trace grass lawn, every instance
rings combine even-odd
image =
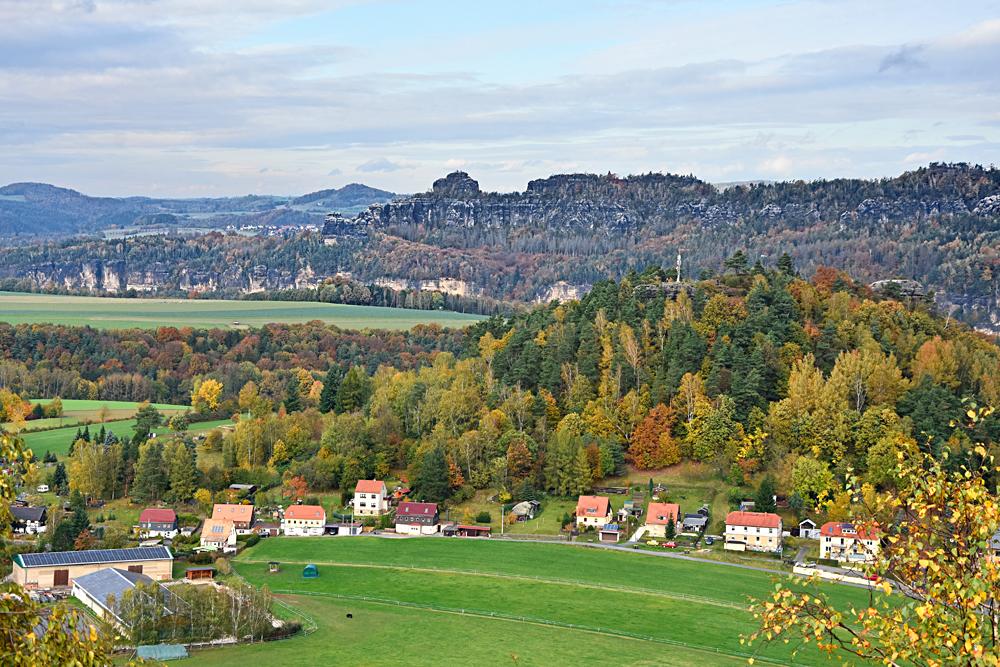
[[[64,416],[32,420],[25,423],[22,432],[26,432],[72,426],[89,422],[99,421],[101,407],[108,407],[108,420],[120,420],[133,417],[141,403],[128,401],[112,401],[68,399],[62,401]],[[190,406],[156,403],[152,406],[167,415],[190,410]],[[30,399],[31,404],[38,404],[47,405],[51,399]]]
[[[27,446],[40,458],[48,451],[60,458],[67,456],[70,445],[79,427],[75,426],[45,431],[23,433],[23,438]],[[120,437],[132,437],[135,424],[134,418],[104,423],[105,429],[113,431]],[[208,430],[233,423],[229,420],[217,420],[191,424],[188,432],[198,432]],[[90,428],[92,435],[100,430],[101,424],[92,424]],[[171,432],[165,427],[158,427],[155,432],[162,435]]]
[[[238,556],[235,569],[255,585],[265,585],[282,594],[313,596],[314,616],[336,616],[343,609],[368,613],[397,613],[432,619],[441,647],[447,648],[460,627],[492,621],[494,629],[479,636],[477,650],[486,651],[487,665],[506,662],[510,650],[530,664],[563,664],[577,645],[605,646],[607,641],[620,645],[623,633],[635,637],[624,644],[646,647],[626,658],[600,650],[591,652],[589,660],[615,664],[653,659],[654,664],[685,664],[682,660],[722,665],[747,656],[747,649],[739,644],[739,635],[753,630],[755,624],[747,607],[748,596],[764,597],[772,590],[774,579],[771,574],[711,564],[561,545],[435,538],[396,540],[373,538],[271,538]],[[838,605],[865,604],[867,591],[831,585],[826,587]],[[416,660],[422,664],[468,664],[460,645],[451,656],[436,654]],[[775,645],[763,648],[759,654],[787,664],[791,658],[789,646]],[[537,647],[520,641],[529,626],[546,630]],[[310,581],[300,577],[303,563],[317,563],[321,577]],[[820,664],[821,656],[808,651],[795,660],[802,664]],[[336,596],[364,596],[384,601],[381,607]],[[397,662],[400,654],[381,660],[375,652],[363,664]],[[266,571],[268,560],[281,561],[283,570],[274,576]],[[393,609],[394,603],[424,607],[423,611]],[[213,665],[227,651],[213,651]],[[483,619],[491,614],[506,616],[509,620]],[[454,612],[462,609],[475,613],[471,618]],[[312,642],[315,635],[286,644]],[[584,630],[601,635],[586,639]],[[413,662],[408,652],[402,662]],[[246,648],[232,653],[262,649]]]
[[[416,325],[435,323],[443,326],[464,327],[484,317],[447,311],[430,311],[307,302],[244,301],[165,299],[136,299],[13,293],[0,291],[0,320],[11,324],[32,323],[49,323],[78,326],[88,325],[100,329],[133,328],[153,329],[167,326],[229,329],[261,326],[268,323],[299,323],[318,320],[347,329],[409,329]]]
[[[735,667],[746,664],[746,660],[700,651],[685,651],[651,642],[593,634],[577,630],[386,605],[308,596],[282,596],[283,600],[314,620],[319,628],[314,633],[283,641],[228,648],[198,650],[182,663],[186,666],[239,667],[256,664],[280,665],[284,667],[316,667],[320,665],[404,665],[423,666],[454,665],[516,665],[533,666],[568,665],[590,666],[617,665],[672,665],[678,667]]]

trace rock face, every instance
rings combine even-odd
[[[442,197],[448,197],[458,199],[476,197],[480,194],[479,184],[465,172],[461,171],[455,171],[440,179],[435,180],[432,186],[432,191],[435,196]]]

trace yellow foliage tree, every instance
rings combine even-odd
[[[222,383],[212,378],[197,379],[194,383],[192,391],[192,408],[199,413],[204,413],[212,411],[218,408],[219,402],[223,389]]]
[[[752,643],[779,640],[813,644],[826,653],[888,665],[997,667],[1000,663],[1000,559],[990,550],[990,538],[1000,526],[1000,504],[993,479],[1000,470],[981,444],[973,449],[984,465],[954,468],[926,454],[911,461],[901,456],[896,474],[904,481],[899,491],[876,498],[870,489],[854,492],[865,500],[853,520],[856,525],[882,530],[885,539],[866,573],[881,580],[881,594],[873,597],[868,606],[850,609],[836,606],[815,581],[799,584],[778,584],[770,598],[751,603],[761,627],[744,639]],[[968,413],[970,430],[993,410],[970,409]],[[861,482],[851,475],[848,486],[858,490]]]

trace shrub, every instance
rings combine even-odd
[[[213,556],[211,552],[198,552],[192,554],[188,559],[189,563],[197,565],[208,564],[213,561]]]
[[[475,518],[476,522],[481,523],[491,523],[492,519],[491,514],[487,511],[482,511],[477,514]]]
[[[257,534],[250,534],[246,541],[246,546],[251,547],[257,544],[260,540],[260,536]]]
[[[229,560],[225,558],[216,558],[214,565],[218,573],[225,575],[231,574],[231,566]]]

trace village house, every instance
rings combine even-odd
[[[395,520],[395,529],[397,533],[413,535],[429,535],[439,532],[439,516],[438,507],[436,503],[402,502],[397,508]]]
[[[137,584],[152,584],[155,580],[142,573],[109,567],[75,578],[72,587],[72,595],[93,611],[100,618],[106,620],[123,629],[122,620],[118,614],[118,606],[127,592],[136,588]]]
[[[602,496],[579,496],[578,503],[576,509],[576,524],[578,528],[585,528],[589,527],[600,528],[611,521],[612,513],[611,506],[609,498]]]
[[[205,520],[201,530],[200,545],[205,550],[228,552],[236,551],[237,535],[234,523],[230,520],[210,518]]]
[[[354,514],[358,516],[378,516],[388,511],[389,505],[387,490],[383,480],[358,480],[352,502]]]
[[[676,532],[678,519],[680,512],[679,504],[671,503],[650,502],[647,508],[645,526],[645,534],[650,537],[654,537],[663,538],[667,537],[667,524],[673,524]]]
[[[989,549],[992,555],[996,557],[1000,558],[1000,530],[999,530],[991,536],[989,543]]]
[[[872,561],[879,551],[879,537],[877,529],[864,527],[858,528],[852,523],[827,522],[820,528],[820,558],[842,562],[862,563]]]
[[[213,507],[212,519],[232,522],[236,535],[251,534],[254,520],[254,506],[247,504],[215,504]]]
[[[326,514],[324,509],[317,505],[292,505],[285,510],[281,523],[282,533],[287,536],[323,536],[326,525]]]
[[[727,515],[725,523],[725,550],[744,551],[779,552],[782,545],[782,518],[775,513],[734,511]]]
[[[12,531],[16,534],[35,534],[46,532],[47,511],[46,507],[24,506],[15,505],[10,508],[13,517],[12,526]]]
[[[155,537],[160,537],[168,539],[172,539],[178,535],[178,519],[174,509],[146,508],[141,513],[139,519],[139,527],[140,537],[144,539]]]
[[[707,528],[708,522],[708,516],[701,513],[689,513],[684,515],[681,524],[681,532],[688,533],[698,533],[702,532]]]
[[[78,578],[105,568],[112,567],[146,575],[157,581],[169,580],[172,575],[173,556],[166,546],[141,548],[85,550],[81,551],[14,554],[12,578],[13,582],[25,588],[48,588],[69,586]]]

